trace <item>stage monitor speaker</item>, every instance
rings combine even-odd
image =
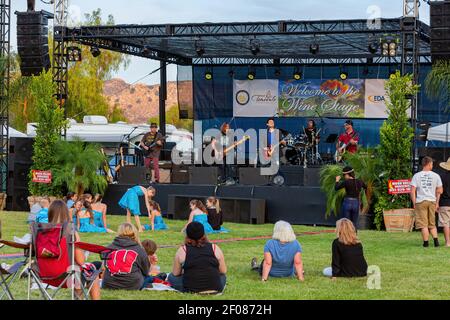
[[[284,179],[284,185],[287,186],[302,186],[304,183],[304,170],[302,167],[298,166],[281,166],[279,172]]]
[[[271,176],[263,175],[261,175],[261,168],[257,167],[240,167],[239,170],[239,184],[244,185],[254,185],[258,186],[267,185],[270,183]]]
[[[141,166],[126,166],[121,168],[119,172],[118,179],[119,183],[124,184],[129,184],[146,185],[151,182],[151,174],[149,169],[145,167]]]
[[[431,53],[433,62],[437,60],[446,60],[450,59],[450,14],[450,1],[434,1],[430,3],[430,17],[431,45]]]
[[[29,11],[25,12],[16,12],[17,18],[17,47],[20,58],[20,65],[22,76],[26,76],[39,75],[43,70],[47,71],[50,67],[50,63],[48,42],[48,13],[41,11]]]
[[[218,182],[219,172],[218,167],[198,167],[193,166],[189,167],[189,183],[192,184],[212,185],[216,185]]]
[[[14,189],[18,187],[28,187],[29,175],[31,169],[32,163],[14,161],[14,159],[10,157],[8,165],[9,166],[8,171],[8,194],[11,195],[14,193]]]
[[[173,165],[171,173],[171,182],[175,184],[188,184],[189,182],[189,168],[188,166],[178,165]]]
[[[312,187],[316,187],[320,186],[320,168],[305,168],[304,171],[304,186]]]

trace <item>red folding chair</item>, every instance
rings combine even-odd
[[[49,300],[53,300],[61,288],[70,288],[73,300],[75,296],[74,288],[79,287],[82,291],[84,298],[88,299],[90,290],[91,290],[95,280],[100,275],[100,269],[88,277],[84,277],[81,269],[75,262],[75,233],[72,223],[56,224],[52,224],[32,223],[31,227],[32,235],[32,249],[30,253],[30,260],[28,288],[28,298],[30,298],[31,292],[31,278],[35,281],[43,297]],[[52,295],[48,290],[50,286],[56,287]]]
[[[12,283],[16,280],[21,271],[27,263],[28,258],[28,254],[31,244],[23,244],[4,240],[0,240],[1,247],[9,247],[24,250],[23,259],[21,256],[21,260],[15,263],[11,266],[7,268],[3,268],[0,263],[0,290],[1,288],[0,297],[1,301],[5,295],[9,300],[15,300],[11,291],[11,287]]]

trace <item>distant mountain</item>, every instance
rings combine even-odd
[[[123,112],[129,123],[147,123],[149,118],[157,116],[159,112],[159,85],[150,85],[140,84],[130,85],[121,79],[115,78],[104,82],[104,94],[108,101],[111,107],[117,105]],[[177,105],[177,82],[168,82],[166,106],[166,111]]]

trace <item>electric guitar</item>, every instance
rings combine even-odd
[[[246,135],[243,138],[238,141],[235,142],[230,146],[226,148],[221,152],[217,152],[216,155],[217,159],[218,158],[221,156],[226,156],[228,152],[229,152],[241,144],[250,139],[250,136]]]
[[[161,140],[162,141],[166,139],[167,139],[168,136],[166,135],[160,139],[156,139],[150,143],[144,142],[144,145],[149,149],[142,148],[142,150],[144,157],[148,157],[151,152],[152,152],[154,148],[158,146],[158,147],[162,147],[157,144],[157,142]]]
[[[343,157],[343,156],[347,150],[347,148],[349,144],[347,142],[347,144],[342,142],[338,148],[337,149],[335,153],[334,158],[336,162],[341,162]],[[354,131],[351,137],[351,139],[352,139],[357,136],[357,133]]]
[[[268,147],[264,148],[264,151],[263,156],[265,160],[269,160],[271,159],[273,154],[278,147],[284,143],[282,142],[286,142],[285,138],[283,138],[277,143]]]

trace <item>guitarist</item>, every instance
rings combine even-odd
[[[143,137],[140,143],[140,147],[143,149],[145,158],[144,159],[144,166],[150,169],[150,165],[153,164],[154,178],[156,183],[159,183],[160,177],[159,166],[159,162],[160,152],[162,148],[163,144],[163,138],[162,134],[157,130],[159,126],[155,123],[151,123],[150,132],[146,133]],[[153,143],[154,146],[150,148]]]
[[[231,178],[230,173],[231,175],[231,164],[227,164],[226,160],[227,156],[224,152],[232,143],[227,135],[230,128],[229,124],[225,122],[221,125],[220,130],[220,137],[217,138],[213,137],[211,142],[214,155],[217,159],[222,159],[218,163],[220,174],[221,183],[226,183],[227,179]]]
[[[278,146],[286,146],[286,141],[282,139],[281,135],[283,134],[284,130],[279,130],[280,134],[279,135],[279,140],[275,142],[276,136],[276,130],[275,125],[274,118],[269,118],[266,123],[267,129],[267,154],[270,158]]]
[[[345,132],[343,133],[339,136],[338,141],[336,145],[336,149],[339,154],[343,154],[344,152],[355,153],[356,153],[358,146],[359,137],[353,127],[353,123],[352,120],[346,120],[344,124]],[[344,146],[346,147],[341,147]]]

